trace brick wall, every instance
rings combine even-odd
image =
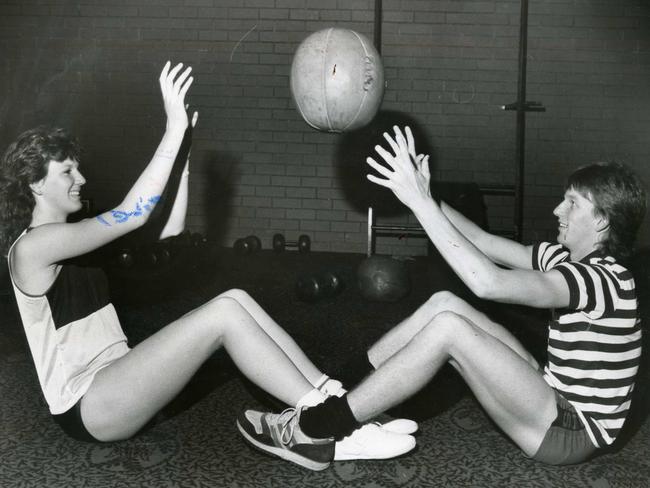
[[[189,227],[228,245],[237,237],[255,233],[267,247],[274,232],[283,232],[289,240],[304,232],[311,235],[314,249],[364,252],[366,237],[366,220],[363,157],[349,158],[350,136],[317,132],[304,123],[292,104],[289,88],[290,66],[295,49],[309,33],[330,26],[347,27],[373,38],[374,0],[0,0],[0,145],[4,148],[20,131],[40,123],[63,124],[79,134],[87,150],[83,168],[89,180],[85,192],[100,210],[116,203],[152,155],[165,123],[157,86],[158,70],[167,59],[192,64],[196,79],[188,102],[201,112],[192,155]],[[650,183],[650,7],[642,0],[576,2],[572,0],[530,0],[527,99],[542,102],[548,111],[528,114],[524,227],[524,240],[554,237],[556,222],[551,212],[562,191],[562,181],[576,165],[599,159],[624,159]],[[383,0],[382,51],[387,87],[381,110],[416,125],[425,137],[418,140],[431,151],[434,177],[441,181],[468,181],[480,184],[509,183],[514,180],[515,114],[500,108],[516,99],[519,2],[506,0]],[[512,198],[487,197],[490,228],[512,228]],[[380,238],[377,251],[416,255],[427,250],[423,238]],[[393,204],[379,217],[382,223],[415,223],[408,213]],[[387,193],[373,192],[384,203],[392,198]]]

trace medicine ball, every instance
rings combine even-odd
[[[380,55],[369,40],[364,36],[352,30],[339,28],[328,28],[313,33],[302,42],[295,53],[291,68],[290,81],[290,89],[297,108],[304,120],[311,126],[318,130],[332,132],[342,132],[356,129],[365,125],[371,121],[377,112],[384,94],[384,79],[383,66]]]
[[[363,297],[371,301],[392,302],[397,301],[406,296],[410,291],[411,286],[409,272],[405,263],[387,256],[374,255],[365,259],[360,265],[357,271],[358,286]]]

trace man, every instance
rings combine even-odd
[[[548,359],[544,369],[506,329],[449,292],[436,293],[427,302],[373,345],[357,364],[364,364],[368,376],[345,396],[330,398],[315,408],[293,410],[277,415],[246,410],[237,421],[244,438],[261,449],[300,464],[305,457],[317,462],[319,470],[327,467],[331,458],[326,447],[358,426],[416,393],[448,362],[457,369],[489,416],[529,457],[550,464],[571,464],[589,459],[597,449],[613,443],[627,415],[641,352],[641,332],[636,311],[637,305],[632,274],[618,261],[628,257],[646,208],[645,193],[636,176],[620,164],[597,163],[580,169],[570,176],[563,199],[553,212],[559,220],[558,244],[545,243],[529,246],[489,234],[444,203],[439,204],[431,197],[428,156],[417,155],[411,130],[395,128],[395,136],[384,135],[392,151],[375,146],[386,167],[368,157],[367,162],[380,176],[368,175],[369,180],[390,190],[411,209],[444,259],[474,294],[483,299],[555,310],[549,326]]]

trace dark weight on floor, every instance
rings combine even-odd
[[[325,272],[316,274],[300,276],[297,281],[295,287],[296,294],[299,300],[307,302],[314,302],[326,298],[334,296],[340,292],[342,288],[342,283],[340,279],[336,274],[329,272]]]
[[[154,252],[157,258],[157,264],[164,266],[170,262],[171,258],[171,252],[169,246],[164,244],[160,243],[154,246]]]
[[[387,256],[373,255],[363,260],[357,271],[358,286],[363,297],[371,301],[390,302],[395,302],[406,296],[410,291],[411,286],[409,272],[405,263]]]
[[[135,263],[135,259],[133,253],[130,249],[125,248],[119,250],[115,257],[115,260],[118,266],[123,269],[128,269],[132,267]]]
[[[309,252],[311,245],[311,241],[309,236],[304,234],[299,236],[298,241],[287,241],[283,235],[278,233],[273,236],[272,246],[275,252],[282,252],[288,247],[297,247],[300,252]]]
[[[191,242],[194,247],[199,247],[207,245],[208,241],[206,237],[201,234],[197,232],[198,233],[192,233],[191,236]]]
[[[244,238],[240,238],[236,240],[234,244],[234,248],[237,253],[242,255],[249,254],[259,251],[261,248],[261,241],[256,235],[251,235]]]

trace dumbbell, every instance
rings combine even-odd
[[[131,250],[127,248],[124,248],[119,250],[115,258],[117,264],[120,268],[125,269],[131,268],[134,264],[135,260],[133,254]]]
[[[339,293],[342,288],[342,282],[336,274],[329,272],[324,272],[316,274],[300,276],[296,282],[295,289],[298,299],[307,302],[314,302],[324,298],[331,297]]]
[[[143,247],[139,248],[136,253],[136,260],[137,264],[149,268],[153,268],[157,266],[159,261],[158,255],[154,246],[148,246]]]
[[[200,247],[207,244],[207,238],[205,237],[201,234],[197,232],[198,233],[192,233],[190,239],[191,240],[191,244],[195,247]]]
[[[304,234],[299,236],[298,241],[286,241],[283,235],[278,233],[273,236],[272,246],[275,252],[282,252],[287,247],[297,247],[300,252],[307,252],[310,250],[311,242],[309,236]]]
[[[237,253],[243,255],[252,253],[256,252],[261,249],[261,240],[257,236],[253,235],[249,235],[248,237],[242,238],[237,239],[234,244],[234,248]]]
[[[171,252],[167,244],[159,243],[155,245],[154,252],[157,258],[157,264],[162,265],[166,265],[170,262],[171,258]]]

